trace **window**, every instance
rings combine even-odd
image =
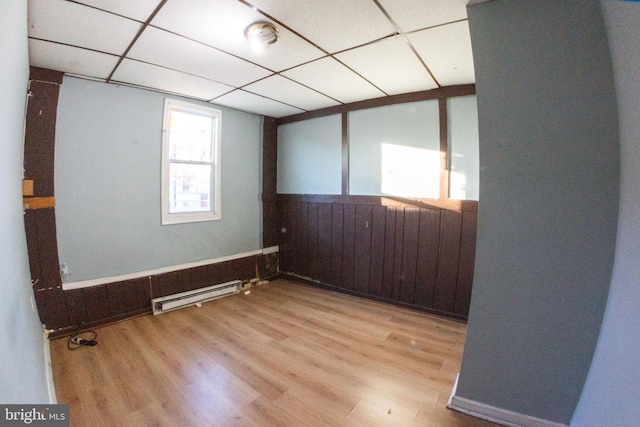
[[[162,148],[162,225],[215,220],[221,218],[220,211],[220,157],[221,111],[210,107],[166,99],[164,109]]]

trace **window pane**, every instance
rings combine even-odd
[[[172,110],[170,116],[170,126],[169,149],[168,156],[170,159],[211,162],[211,147],[213,124],[214,117],[196,114],[192,112],[184,112],[176,110]]]
[[[192,212],[211,211],[211,177],[212,167],[209,165],[199,165],[176,163],[170,163],[169,184],[169,213]]]

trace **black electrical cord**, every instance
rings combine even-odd
[[[69,337],[67,342],[67,346],[69,350],[74,350],[86,346],[94,346],[98,344],[96,340],[97,336],[96,332],[92,330],[88,330],[80,332],[82,326],[82,322],[73,334]],[[88,339],[85,337],[81,337],[82,334],[90,334]]]

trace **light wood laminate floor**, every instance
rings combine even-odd
[[[460,366],[466,330],[465,324],[418,312],[282,280],[278,280],[243,293],[157,316],[142,316],[98,329],[97,346],[68,351],[66,338],[51,341],[52,363],[58,402],[70,404],[72,426],[333,426],[492,426],[496,425],[446,409],[446,403]]]

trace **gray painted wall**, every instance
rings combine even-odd
[[[481,3],[468,8],[476,75],[480,144],[480,198],[476,263],[467,338],[457,391],[459,397],[559,423],[569,423],[578,401],[593,355],[602,320],[611,277],[616,232],[619,184],[619,150],[616,105],[610,56],[599,2],[566,0],[553,2],[501,1]]]
[[[618,103],[621,151],[621,180],[619,218],[615,260],[609,297],[600,335],[593,362],[578,406],[570,425],[583,427],[596,426],[626,426],[637,425],[640,419],[640,275],[640,176],[640,74],[640,4],[636,3],[606,0],[602,2],[611,50]]]
[[[187,263],[259,249],[261,244],[260,162],[262,125],[260,117],[222,107],[222,164],[221,221],[161,226],[160,202],[161,135],[164,95],[154,92],[65,77],[60,92],[57,121],[55,156],[56,223],[60,261],[70,267],[70,282],[106,277]]]
[[[49,402],[46,380],[42,328],[37,314],[31,284],[24,227],[21,187],[23,156],[23,131],[25,102],[29,75],[27,41],[27,0],[0,1],[0,38],[3,42],[2,51],[4,59],[0,64],[0,142],[2,153],[0,160],[0,206],[0,268],[3,272],[2,287],[2,297],[0,303],[0,403],[45,403]]]

